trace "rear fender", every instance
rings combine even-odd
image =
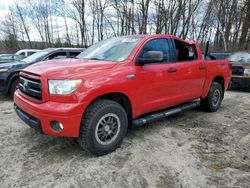
[[[217,76],[216,76],[211,79],[207,79],[207,81],[205,83],[202,95],[201,99],[202,97],[202,99],[206,98],[209,92],[212,82],[214,82],[215,81],[217,77],[222,77],[223,79],[224,86],[223,84],[224,91],[225,91],[227,87],[225,82],[225,78],[223,76],[219,75]]]

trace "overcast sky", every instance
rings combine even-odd
[[[53,21],[53,33],[58,33],[59,31],[60,38],[64,38],[63,37],[65,34],[65,26],[64,21],[62,17],[54,16],[52,17]],[[0,0],[0,21],[5,19],[6,16],[10,13],[9,8],[10,7],[13,5],[16,0]],[[29,33],[32,41],[41,41],[41,39],[37,30],[35,29],[30,29]],[[69,31],[75,31],[76,29],[75,22],[72,21],[74,20],[68,19],[67,19]],[[30,28],[35,27],[31,24],[33,23],[29,23],[30,27],[29,25]],[[0,34],[0,39],[3,39],[4,37],[4,36]],[[58,36],[54,36],[54,39],[58,38],[56,37]],[[69,1],[71,0],[65,0],[65,2]],[[73,43],[75,42],[73,41],[72,41]]]
[[[8,11],[8,7],[13,4],[14,0],[0,0],[0,18],[2,19],[5,14],[6,16],[6,14]]]

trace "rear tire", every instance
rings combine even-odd
[[[15,79],[17,80],[14,80],[11,84],[9,93],[11,98],[13,99],[14,98],[14,94],[17,89],[19,83],[19,79]]]
[[[128,121],[127,114],[122,106],[118,103],[114,101],[102,99],[92,103],[87,109],[83,116],[81,123],[80,134],[77,140],[80,146],[85,150],[96,155],[104,155],[109,153],[117,149],[121,145],[122,141],[126,134],[128,126]]]
[[[223,99],[224,91],[223,92],[223,87],[220,83],[214,82],[212,82],[208,95],[206,98],[201,100],[201,104],[202,108],[206,110],[207,111],[212,112],[216,112],[219,108]]]

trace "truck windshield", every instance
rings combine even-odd
[[[127,59],[130,54],[136,46],[142,39],[144,37],[115,37],[113,38],[107,39],[99,42],[95,44],[88,48],[77,56],[77,58],[83,58],[95,60],[101,60],[114,61],[121,62]]]

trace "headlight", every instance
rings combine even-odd
[[[244,74],[249,74],[250,76],[250,69],[245,69],[244,72]]]
[[[0,73],[6,72],[10,69],[0,69]]]
[[[49,85],[49,92],[50,94],[54,94],[67,95],[72,93],[81,85],[82,81],[83,80],[50,80],[48,81]]]

